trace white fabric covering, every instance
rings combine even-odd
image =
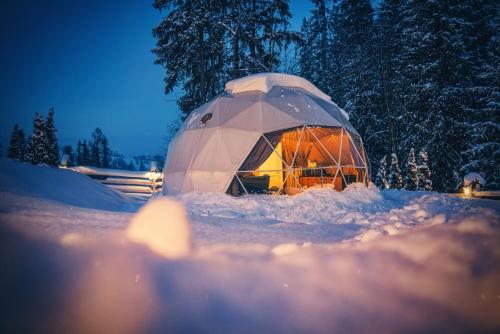
[[[257,142],[262,134],[308,125],[313,126],[342,127],[348,130],[351,134],[359,135],[349,122],[344,111],[331,101],[329,97],[305,79],[290,75],[274,73],[264,73],[228,82],[226,86],[227,91],[215,99],[194,110],[186,120],[176,136],[170,144],[164,170],[163,193],[206,192],[226,192],[236,172]]]

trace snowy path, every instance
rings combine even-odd
[[[29,332],[34,326],[54,332],[236,332],[240,333],[255,332],[496,332],[500,326],[500,202],[485,200],[467,200],[437,193],[351,189],[341,193],[323,190],[311,191],[298,196],[250,196],[239,198],[213,194],[187,194],[174,197],[186,206],[191,217],[193,251],[189,257],[174,261],[161,258],[144,247],[125,241],[124,232],[130,220],[143,203],[122,197],[99,184],[78,174],[39,167],[0,162],[0,267],[4,269],[1,279],[2,292],[0,325]]]

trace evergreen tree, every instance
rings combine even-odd
[[[132,161],[130,161],[127,169],[131,171],[134,171],[135,170],[134,163],[133,165]]]
[[[29,135],[26,141],[26,145],[23,158],[22,161],[31,162],[32,158],[32,135]]]
[[[11,134],[10,142],[8,150],[8,158],[20,160],[24,160],[25,150],[26,141],[24,131],[20,128],[18,124],[16,124]]]
[[[90,142],[90,165],[93,166],[98,167],[102,167],[102,154],[101,154],[104,135],[101,129],[100,128],[96,128],[92,134],[92,139]],[[109,165],[109,160],[108,163]]]
[[[229,79],[241,77],[253,73],[273,71],[279,66],[280,52],[290,43],[299,39],[299,34],[288,31],[290,14],[288,0],[268,0],[234,1],[218,0],[214,1],[192,0],[155,0],[153,6],[159,10],[169,10],[160,24],[152,32],[157,41],[154,51],[156,58],[155,63],[163,66],[166,71],[165,92],[170,93],[176,87],[182,86],[184,94],[178,101],[184,119],[194,109],[222,92],[225,84]]]
[[[404,93],[403,88],[408,84],[404,82],[403,72],[402,49],[402,24],[403,18],[401,14],[401,9],[402,1],[398,0],[385,0],[380,3],[378,18],[375,25],[376,31],[376,46],[373,48],[376,54],[373,64],[377,69],[377,79],[375,83],[376,96],[380,97],[377,104],[380,109],[380,118],[385,126],[378,129],[380,134],[384,134],[384,138],[379,138],[382,152],[394,152],[398,150],[398,143],[401,127],[398,121],[404,109]],[[384,154],[377,151],[376,154]]]
[[[111,155],[111,151],[110,151],[107,138],[103,134],[101,142],[101,156],[100,158],[102,167],[104,168],[108,168],[110,167]]]
[[[153,30],[153,34],[157,41],[156,47],[153,51],[157,57],[155,63],[163,66],[166,72],[165,83],[165,94],[171,93],[175,87],[182,87],[184,94],[178,101],[184,119],[195,108],[212,98],[222,91],[227,77],[224,71],[227,64],[226,55],[226,44],[224,39],[225,29],[223,22],[225,7],[223,1],[183,0],[178,1],[170,0],[155,0],[153,6],[159,10],[168,10],[167,14],[159,25]]]
[[[89,144],[90,151],[89,164],[91,166],[97,167],[101,167],[101,164],[99,150],[99,143],[98,143],[94,141],[90,141]]]
[[[90,151],[87,143],[85,139],[82,144],[81,164],[82,165],[86,166],[91,165],[90,152]]]
[[[82,143],[80,139],[77,144],[76,155],[76,165],[81,166],[79,165],[83,165],[82,160],[83,162],[82,153]]]
[[[419,190],[433,191],[433,184],[431,178],[431,172],[428,165],[429,163],[428,154],[426,150],[425,149],[421,149],[419,153],[418,167],[417,168],[418,172],[419,188]]]
[[[467,87],[468,104],[467,115],[467,145],[462,155],[462,166],[460,171],[462,175],[472,172],[477,172],[485,176],[488,188],[496,190],[500,189],[500,169],[498,165],[500,158],[500,108],[500,87],[498,79],[500,75],[500,49],[498,42],[498,30],[500,26],[499,6],[497,1],[487,0],[480,1],[464,1],[470,4],[469,16],[470,28],[468,32],[467,49],[472,61],[469,83]]]
[[[337,75],[330,91],[333,99],[349,113],[350,121],[363,138],[370,138],[370,145],[366,146],[367,154],[376,164],[386,150],[381,139],[374,135],[388,128],[378,105],[380,98],[377,92],[377,72],[374,42],[376,37],[373,19],[374,15],[370,0],[344,0],[334,7],[333,22],[334,35],[333,40],[332,75]]]
[[[405,2],[402,11],[404,18],[402,57],[405,63],[404,74],[408,83],[402,122],[405,126],[405,135],[400,138],[401,149],[413,144],[427,148],[433,158],[430,167],[435,177],[434,186],[441,191],[451,191],[460,182],[459,171],[461,154],[466,143],[464,123],[467,105],[465,100],[466,92],[465,88],[471,59],[466,51],[466,38],[468,26],[466,18],[468,10],[463,1],[431,1],[413,0]]]
[[[405,183],[405,189],[414,191],[418,190],[419,186],[418,171],[417,165],[414,148],[411,148],[409,154],[408,154]]]
[[[66,159],[67,166],[73,166],[75,165],[75,161],[73,153],[73,149],[71,145],[65,145],[63,148],[63,156],[66,156],[67,161]]]
[[[30,162],[35,165],[41,163],[47,163],[49,160],[49,153],[47,150],[47,137],[45,131],[46,128],[44,120],[41,114],[37,113],[36,112],[33,124],[33,130],[31,135],[30,135],[26,152],[26,160]]]
[[[328,94],[332,94],[332,83],[340,78],[333,78],[334,72],[332,66],[332,45],[331,8],[331,2],[327,0],[313,0],[314,7],[309,18],[303,20],[302,26],[303,40],[300,46],[299,55],[300,71],[300,75],[310,81],[322,90]]]
[[[390,186],[387,179],[387,157],[385,154],[384,156],[380,161],[378,171],[376,177],[375,184],[381,189],[388,189]]]
[[[401,175],[401,171],[399,166],[399,162],[396,154],[392,152],[391,157],[391,163],[390,167],[389,180],[390,188],[395,189],[402,189],[403,187],[403,180]]]
[[[46,136],[45,142],[46,146],[47,158],[44,162],[50,166],[57,166],[59,162],[59,150],[58,146],[55,126],[54,121],[54,108],[50,108],[48,112],[47,118],[45,124],[45,138]]]

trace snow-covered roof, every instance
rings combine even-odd
[[[468,186],[470,184],[474,182],[477,182],[483,186],[486,185],[486,181],[480,174],[473,172],[471,172],[464,176],[464,186]]]
[[[293,75],[278,73],[260,73],[258,74],[252,75],[228,82],[225,86],[225,90],[232,93],[238,93],[250,91],[261,91],[267,94],[274,86],[291,87],[295,87],[300,88],[328,102],[332,102],[330,97],[319,89],[306,79]]]

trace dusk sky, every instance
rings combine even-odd
[[[154,56],[151,51],[155,44],[151,29],[160,22],[162,14],[153,8],[150,0],[109,1],[25,0],[1,0],[0,5],[0,139],[3,143],[5,151],[12,128],[17,122],[29,134],[35,111],[45,114],[50,106],[54,106],[60,144],[74,144],[80,138],[89,138],[94,128],[100,127],[109,138],[112,149],[128,155],[159,153],[164,145],[167,126],[178,114],[176,94],[164,95],[163,67],[154,64]],[[303,17],[309,15],[310,1],[291,1],[292,28],[299,29]]]

